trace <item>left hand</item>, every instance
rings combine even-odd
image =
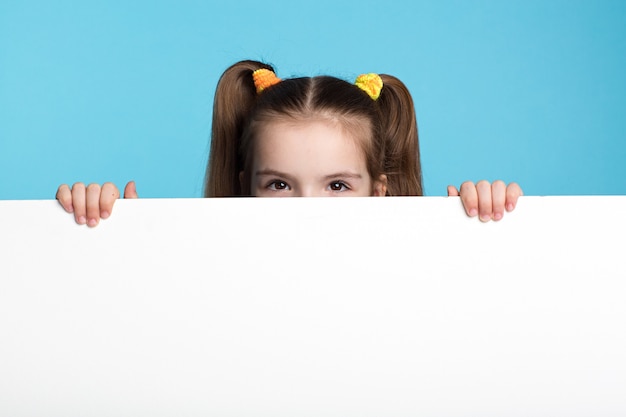
[[[513,182],[507,185],[502,181],[498,180],[490,183],[484,179],[475,184],[470,181],[466,181],[460,186],[460,190],[451,185],[447,187],[448,196],[460,196],[467,215],[471,217],[479,216],[480,221],[485,222],[492,220],[497,221],[501,220],[504,215],[505,210],[509,212],[515,209],[518,199],[523,193],[519,185]]]

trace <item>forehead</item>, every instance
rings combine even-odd
[[[266,123],[259,131],[255,139],[255,165],[277,164],[296,168],[300,165],[309,165],[314,164],[322,168],[340,167],[353,168],[365,166],[365,156],[359,139],[352,133],[351,129],[346,129],[342,124],[327,120],[315,120],[303,121],[279,121]]]
[[[321,117],[314,117],[298,119],[294,118],[278,118],[263,122],[258,130],[260,134],[264,136],[270,133],[274,135],[288,135],[295,134],[312,138],[323,134],[325,135],[340,136],[354,140],[357,135],[343,122],[336,118],[319,116]]]

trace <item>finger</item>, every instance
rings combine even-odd
[[[488,181],[482,180],[476,184],[476,190],[478,197],[478,208],[480,220],[484,222],[491,220],[492,214],[492,204],[491,185]]]
[[[505,182],[498,180],[493,182],[491,186],[492,208],[493,212],[492,217],[495,221],[501,220],[504,214],[505,207],[506,193],[507,188]]]
[[[75,219],[78,224],[86,224],[86,186],[82,183],[75,183],[72,187],[71,192],[72,202],[74,210]]]
[[[62,184],[58,189],[56,194],[56,198],[59,202],[66,212],[71,213],[74,211],[72,200],[72,196],[70,188],[67,184]]]
[[[450,184],[447,188],[447,192],[448,196],[459,196],[459,192],[455,186],[451,185]]]
[[[467,182],[462,183],[460,189],[460,195],[463,205],[468,216],[473,217],[478,214],[478,197],[474,183],[470,181],[465,181]]]
[[[516,183],[511,183],[507,186],[506,193],[506,210],[510,212],[510,211],[514,210],[517,204],[518,198],[524,194],[520,186]]]
[[[138,195],[136,189],[136,185],[134,181],[129,181],[124,190],[124,198],[135,199],[133,198],[138,198]]]
[[[87,225],[90,227],[94,227],[99,223],[100,217],[100,200],[101,188],[99,184],[92,183],[87,187],[86,192],[86,207]]]
[[[100,195],[100,218],[105,219],[109,217],[112,211],[115,201],[119,198],[120,194],[119,189],[112,183],[108,182],[103,184]]]

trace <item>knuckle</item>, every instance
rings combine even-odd
[[[57,199],[61,204],[65,206],[69,204],[71,204],[72,200],[70,195],[69,197],[67,194],[63,194],[61,195],[57,195]]]
[[[87,191],[90,192],[98,191],[98,193],[100,189],[100,185],[96,183],[92,183],[87,186]]]
[[[106,193],[111,195],[111,196],[116,198],[119,197],[119,191],[115,185],[111,182],[107,182],[103,184],[102,189],[104,195],[105,191]]]
[[[480,192],[487,192],[491,190],[491,185],[489,181],[485,180],[480,180],[476,185],[477,190]]]
[[[461,190],[466,190],[470,189],[474,187],[474,183],[471,181],[466,181],[462,183],[460,187]]]
[[[69,190],[69,187],[65,184],[63,184],[57,189],[56,198],[60,200],[65,197]]]

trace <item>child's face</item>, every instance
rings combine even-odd
[[[338,126],[322,121],[311,121],[296,123],[277,122],[266,125],[256,137],[250,181],[252,195],[262,197],[287,197],[358,196],[385,195],[384,175],[379,181],[372,181],[367,170],[365,156],[354,138]]]

